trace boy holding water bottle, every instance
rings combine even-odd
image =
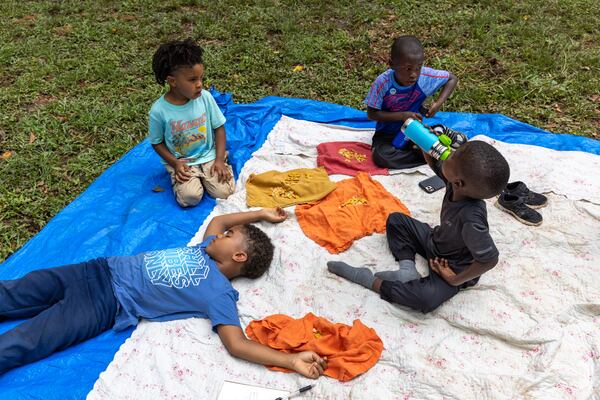
[[[408,117],[422,121],[422,116],[433,117],[447,98],[451,95],[458,82],[458,78],[448,71],[436,70],[423,65],[424,59],[423,47],[417,37],[406,35],[395,39],[392,45],[389,63],[390,68],[375,79],[365,100],[369,119],[377,121],[376,129],[372,143],[373,160],[378,166],[395,169],[411,168],[425,163],[422,152],[408,140],[398,140],[397,136],[401,133],[401,127]],[[442,89],[437,99],[432,103],[428,109],[423,106],[424,101],[438,91]],[[395,145],[391,143],[397,138]]]
[[[442,163],[436,162],[428,154],[423,153],[429,165],[446,184],[446,192],[442,202],[439,225],[434,228],[425,223],[401,213],[393,213],[389,215],[386,226],[387,241],[391,252],[398,263],[392,270],[373,273],[369,268],[352,266],[340,261],[329,261],[327,265],[330,272],[380,294],[382,299],[426,313],[431,312],[462,290],[476,284],[482,274],[493,268],[498,263],[499,253],[490,234],[485,200],[498,195],[506,186],[510,173],[509,165],[503,156],[491,145],[482,141],[475,140],[467,142],[455,151]],[[423,278],[416,269],[415,259],[417,253],[429,262],[429,275]]]

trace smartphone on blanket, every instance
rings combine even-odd
[[[435,175],[422,181],[418,183],[420,188],[426,192],[430,194],[435,192],[436,191],[445,187],[446,185],[444,181],[439,177]]]

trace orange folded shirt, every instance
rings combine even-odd
[[[308,312],[303,318],[297,319],[281,314],[272,315],[262,320],[252,321],[245,329],[247,336],[252,340],[286,353],[295,353],[305,351],[313,351],[323,357],[327,357],[327,368],[323,374],[343,382],[348,381],[365,372],[377,363],[383,349],[383,344],[374,329],[367,327],[359,320],[355,320],[352,326],[332,322]],[[267,367],[272,370],[286,372],[293,372],[279,367]]]
[[[355,177],[337,182],[336,189],[318,203],[299,205],[294,209],[299,224],[305,235],[334,254],[342,252],[349,248],[353,241],[376,232],[382,234],[385,230],[387,217],[390,213],[399,212],[410,215],[409,211],[404,204],[390,193],[378,182],[372,179],[368,173],[360,172]]]

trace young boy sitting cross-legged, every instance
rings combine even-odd
[[[387,221],[387,239],[391,252],[399,263],[399,270],[381,272],[374,274],[367,268],[354,268],[345,263],[332,261],[327,263],[329,271],[379,293],[382,299],[418,310],[425,313],[433,310],[463,289],[476,284],[480,276],[497,264],[499,253],[489,232],[485,200],[497,195],[506,187],[510,172],[507,161],[494,147],[482,141],[468,141],[441,164],[441,169],[428,155],[424,156],[431,167],[446,183],[446,191],[441,208],[440,225],[432,229],[429,225],[400,213],[390,214]],[[415,256],[416,252],[429,260],[429,276],[422,279],[415,267]]]
[[[238,294],[229,281],[239,276],[255,279],[262,275],[269,267],[273,256],[273,245],[265,233],[249,223],[261,221],[280,223],[288,217],[281,208],[237,213],[215,217],[208,226],[202,243],[195,246],[147,252],[134,256],[100,258],[81,263],[31,272],[19,279],[0,282],[0,320],[30,318],[18,326],[0,335],[0,374],[19,366],[39,360],[65,348],[96,336],[109,329],[120,330],[136,325],[141,317],[155,322],[193,317],[208,318],[231,355],[256,363],[287,368],[311,378],[318,378],[326,367],[326,361],[315,353],[309,351],[293,354],[285,354],[247,339],[241,329],[236,304]]]

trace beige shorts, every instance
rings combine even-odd
[[[225,182],[219,182],[217,174],[210,172],[215,160],[198,165],[190,166],[190,173],[192,176],[188,181],[181,183],[177,182],[175,178],[175,170],[169,165],[165,166],[170,175],[174,194],[178,203],[183,207],[189,207],[197,205],[201,200],[205,189],[211,197],[224,199],[230,196],[235,190],[235,185],[232,168],[229,164],[225,164],[231,177]]]

